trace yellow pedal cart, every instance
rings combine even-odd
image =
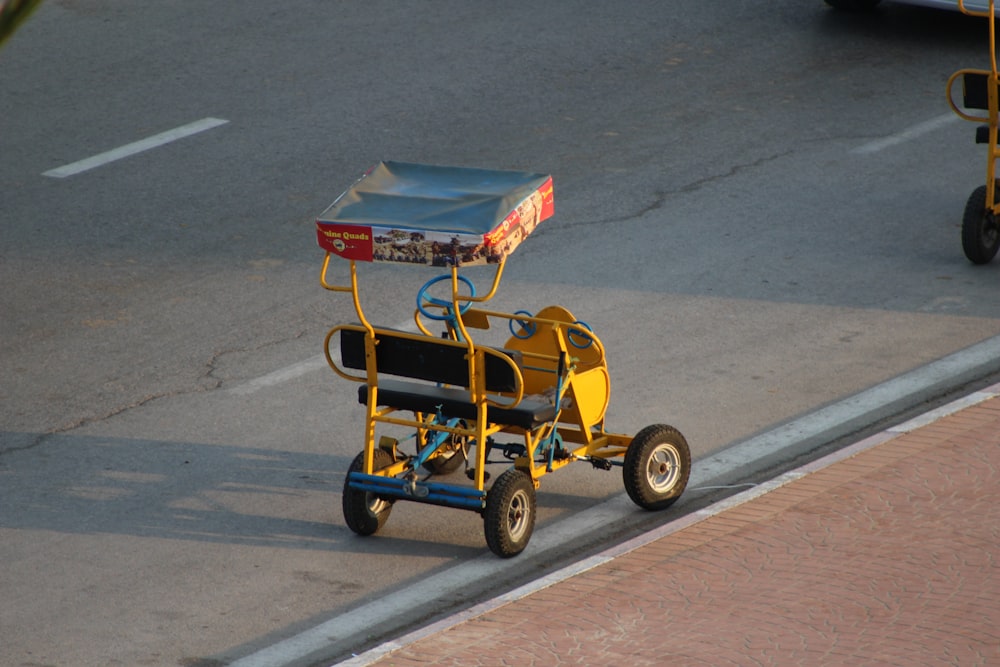
[[[362,449],[349,468],[343,492],[343,514],[349,529],[360,535],[372,535],[384,525],[395,502],[405,500],[476,511],[483,516],[486,543],[500,557],[512,557],[526,548],[534,527],[540,478],[573,462],[588,462],[598,469],[622,468],[625,489],[635,503],[648,510],[664,509],[680,498],[690,476],[691,454],[680,431],[665,424],[649,425],[633,437],[605,431],[604,418],[611,394],[604,346],[589,326],[558,305],[536,311],[497,312],[484,307],[497,293],[507,257],[553,210],[552,178],[544,174],[381,162],[361,177],[317,219],[317,239],[326,252],[320,282],[327,289],[352,295],[358,322],[336,326],[326,335],[325,351],[329,364],[339,376],[358,383],[358,401],[367,408]],[[393,262],[445,270],[418,288],[413,330],[375,326],[366,316],[359,291],[358,263]],[[478,265],[494,266],[492,283],[484,295],[460,268]],[[349,261],[349,278],[338,281],[329,278],[332,257]],[[507,329],[510,335],[500,346],[479,342],[494,325]],[[505,468],[492,483],[488,467],[501,464]],[[464,465],[467,482],[457,473]]]
[[[967,259],[975,264],[985,264],[990,262],[1000,248],[1000,193],[996,177],[996,163],[1000,155],[1000,138],[998,134],[998,107],[1000,100],[998,89],[1000,78],[998,74],[995,33],[995,0],[989,0],[987,11],[967,9],[963,0],[958,0],[959,8],[965,14],[988,18],[990,69],[962,69],[952,75],[947,82],[947,96],[950,107],[961,118],[982,124],[977,127],[975,136],[976,144],[987,144],[986,184],[978,187],[971,193],[964,210],[962,226],[962,246]],[[986,111],[985,116],[971,114],[959,108],[953,88],[960,79],[962,83],[962,106],[966,109]]]

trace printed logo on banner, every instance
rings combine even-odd
[[[366,226],[327,224],[317,221],[317,237],[319,245],[325,250],[344,258],[359,261],[372,261],[373,248],[371,228]]]

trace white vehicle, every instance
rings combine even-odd
[[[880,4],[881,0],[824,0],[829,5],[837,9],[852,11],[858,11],[869,10]],[[899,3],[942,9],[959,10],[958,0],[891,0]],[[989,0],[965,0],[964,5],[965,9],[970,11],[983,12],[989,11]]]

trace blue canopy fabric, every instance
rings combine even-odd
[[[444,266],[452,264],[478,264],[501,261],[543,220],[551,216],[554,208],[551,176],[536,173],[429,165],[399,162],[379,162],[329,206],[316,220],[318,243],[324,250],[345,258],[363,261],[386,261]]]

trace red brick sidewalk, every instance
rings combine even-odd
[[[925,425],[900,427],[783,477],[788,482],[766,493],[758,490],[728,503],[728,509],[687,518],[684,525],[585,571],[474,616],[443,623],[405,640],[397,650],[377,649],[348,663],[383,667],[613,665],[1000,665],[1000,399],[998,386],[973,396],[986,399]]]

